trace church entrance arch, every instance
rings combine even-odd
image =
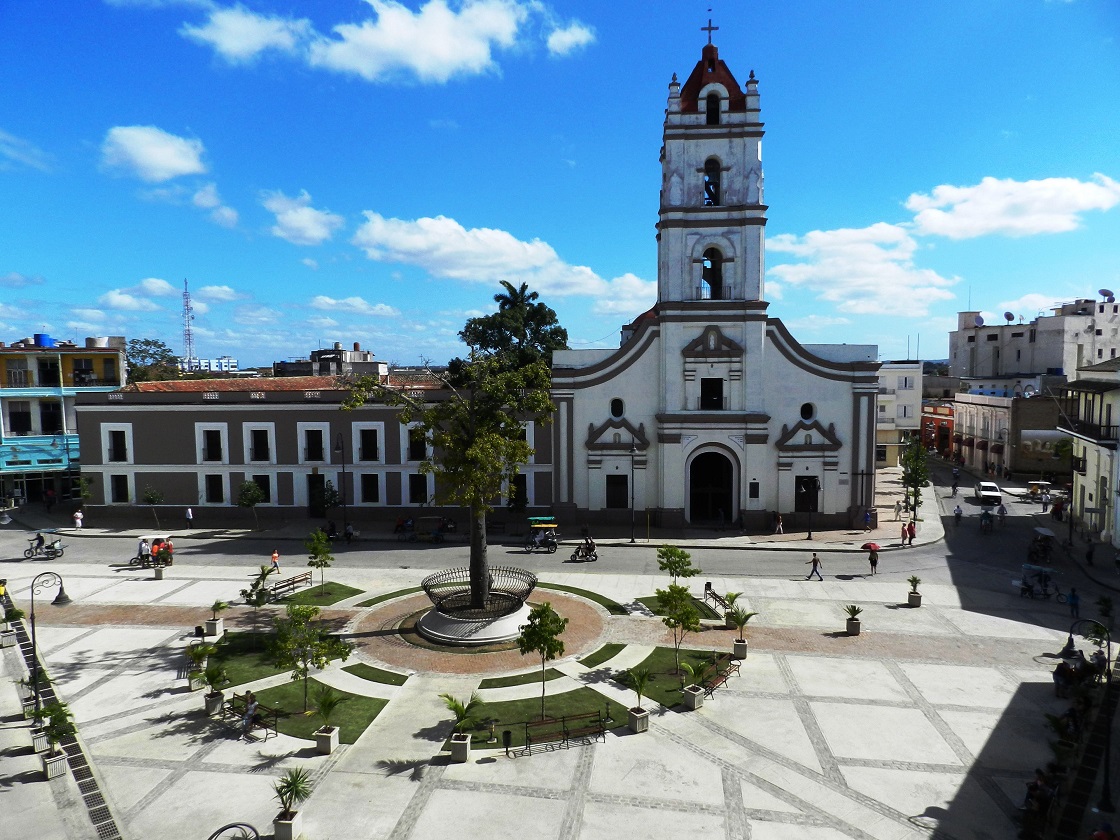
[[[700,453],[691,459],[688,471],[689,522],[693,524],[706,523],[732,523],[738,515],[735,499],[735,464],[724,452],[708,450]]]

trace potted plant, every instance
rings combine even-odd
[[[321,685],[314,698],[315,712],[323,721],[322,726],[314,733],[317,746],[317,751],[321,754],[329,755],[338,747],[339,739],[339,727],[332,725],[331,720],[338,706],[349,699],[338,694],[327,685]]]
[[[7,609],[4,615],[3,627],[0,630],[0,648],[12,646],[16,643],[16,634],[14,629],[12,623],[25,617],[25,613],[20,608],[12,607]]]
[[[636,705],[628,710],[628,725],[631,732],[640,733],[648,731],[649,712],[642,707],[642,698],[651,679],[651,674],[647,668],[632,668],[627,672],[628,676],[627,681],[638,697]]]
[[[724,598],[728,608],[724,613],[725,629],[731,629],[735,627],[734,616],[734,612],[736,601],[742,596],[743,592],[727,592]]]
[[[207,685],[204,674],[207,666],[207,658],[218,651],[214,645],[204,643],[190,644],[186,651],[187,656],[190,661],[190,668],[188,673],[189,687],[191,691],[201,689]]]
[[[740,606],[735,606],[731,612],[734,626],[738,629],[739,636],[733,641],[733,656],[737,659],[745,659],[747,655],[748,645],[745,635],[745,628],[750,619],[756,616],[759,613],[748,611]]]
[[[42,719],[42,711],[37,718],[35,712],[35,680],[30,674],[18,681],[20,691],[23,715],[26,719],[34,718],[38,721]],[[38,685],[40,692],[49,686],[50,680],[45,672],[40,668],[38,675]]]
[[[702,707],[704,702],[704,689],[695,682],[704,670],[703,666],[695,666],[687,662],[681,662],[680,666],[683,673],[681,678],[682,682],[681,690],[686,709],[695,711]],[[688,680],[683,679],[687,674]]]
[[[440,695],[446,706],[452,713],[455,719],[454,729],[451,739],[451,747],[452,761],[464,763],[470,760],[471,744],[471,733],[465,730],[477,727],[479,723],[478,715],[483,704],[481,697],[477,693],[473,693],[466,705],[448,693]]]
[[[291,769],[274,784],[275,797],[280,802],[281,810],[273,822],[275,840],[296,840],[302,833],[302,823],[300,812],[295,809],[311,795],[311,778],[309,772],[303,768]]]
[[[221,637],[224,633],[224,620],[218,617],[220,613],[228,609],[230,605],[226,602],[218,600],[211,605],[212,619],[205,620],[205,635],[210,636]]]
[[[203,680],[211,690],[204,696],[205,711],[208,716],[213,716],[221,712],[224,702],[224,694],[220,688],[229,682],[225,668],[217,663],[209,663],[203,672]]]
[[[56,702],[47,705],[43,709],[44,718],[43,731],[49,745],[49,752],[41,757],[45,774],[48,779],[54,778],[65,772],[67,755],[57,749],[62,739],[76,735],[76,728],[69,710],[65,704]]]
[[[915,575],[908,578],[908,582],[911,586],[911,590],[908,594],[908,603],[909,607],[920,607],[922,602],[922,596],[917,587],[921,584],[921,579]]]
[[[860,634],[861,623],[858,617],[864,609],[856,605],[847,605],[844,609],[847,616],[846,628],[848,636],[856,636]]]

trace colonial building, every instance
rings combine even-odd
[[[1029,396],[992,396],[981,394],[959,393],[954,404],[953,449],[960,462],[976,472],[1002,477],[1009,469],[1021,479],[1045,475],[1052,480],[1057,475],[1069,475],[1068,463],[1057,459],[1055,448],[1063,435],[1056,429],[1060,414],[1059,404],[1053,395]]]
[[[628,507],[650,512],[664,525],[742,520],[749,527],[769,527],[774,513],[819,513],[838,524],[856,520],[873,500],[878,351],[874,345],[801,345],[778,318],[768,317],[763,285],[766,212],[761,151],[763,132],[757,79],[752,71],[742,87],[710,42],[684,84],[671,81],[664,125],[659,219],[657,227],[658,303],[625,328],[619,349],[556,352],[553,358],[554,399],[558,407],[552,434],[558,458],[554,473],[556,507],[582,519],[615,518]]]
[[[910,438],[919,434],[922,409],[923,377],[923,365],[921,361],[893,361],[883,363],[879,371],[876,428],[876,461],[879,466],[897,466],[900,461],[901,451]]]
[[[44,333],[5,345],[0,342],[0,491],[8,506],[44,500],[49,489],[56,499],[71,498],[79,473],[79,448],[75,402],[78,394],[111,391],[121,386],[125,366],[123,337],[87,338],[83,347],[73,342],[56,340]]]
[[[1079,369],[1075,380],[1066,384],[1059,428],[1071,438],[1073,446],[1069,459],[1073,468],[1073,487],[1072,506],[1076,519],[1083,522],[1103,540],[1120,547],[1118,513],[1115,496],[1120,496],[1120,463],[1117,458],[1117,447],[1120,440],[1120,358]]]

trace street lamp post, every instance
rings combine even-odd
[[[636,543],[635,535],[636,523],[635,496],[635,458],[637,450],[635,441],[632,439],[631,447],[629,452],[630,456],[630,497],[631,523],[630,544]]]
[[[35,702],[35,719],[39,719],[41,708],[39,670],[39,660],[37,650],[36,619],[35,608],[35,595],[39,593],[44,589],[58,584],[58,593],[51,603],[56,606],[65,606],[72,602],[65,592],[61,576],[54,572],[48,571],[37,575],[33,580],[31,586],[31,608],[30,615],[32,650],[32,669],[31,673]]]
[[[1091,619],[1078,619],[1071,624],[1066,645],[1060,653],[1062,658],[1070,658],[1076,656],[1076,648],[1073,637],[1075,628],[1086,623],[1094,625],[1104,632],[1106,643],[1106,666],[1104,707],[1106,718],[1105,740],[1103,761],[1104,765],[1101,794],[1097,806],[1097,811],[1105,813],[1113,813],[1115,809],[1111,797],[1111,770],[1112,710],[1110,702],[1112,687],[1112,672],[1111,639],[1108,627],[1098,621]]]
[[[813,540],[812,523],[812,514],[816,511],[818,496],[820,488],[820,480],[815,476],[810,476],[803,486],[802,491],[807,497],[807,511],[808,515],[807,534],[806,540]]]
[[[347,467],[344,443],[344,436],[341,431],[337,435],[334,451],[340,454],[342,459],[341,502],[342,500],[344,532],[348,524],[347,485]]]

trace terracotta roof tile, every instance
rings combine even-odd
[[[143,393],[160,392],[180,393],[197,392],[301,391],[308,390],[339,390],[337,378],[332,376],[311,376],[309,377],[280,377],[232,379],[175,380],[135,383],[124,389]]]

